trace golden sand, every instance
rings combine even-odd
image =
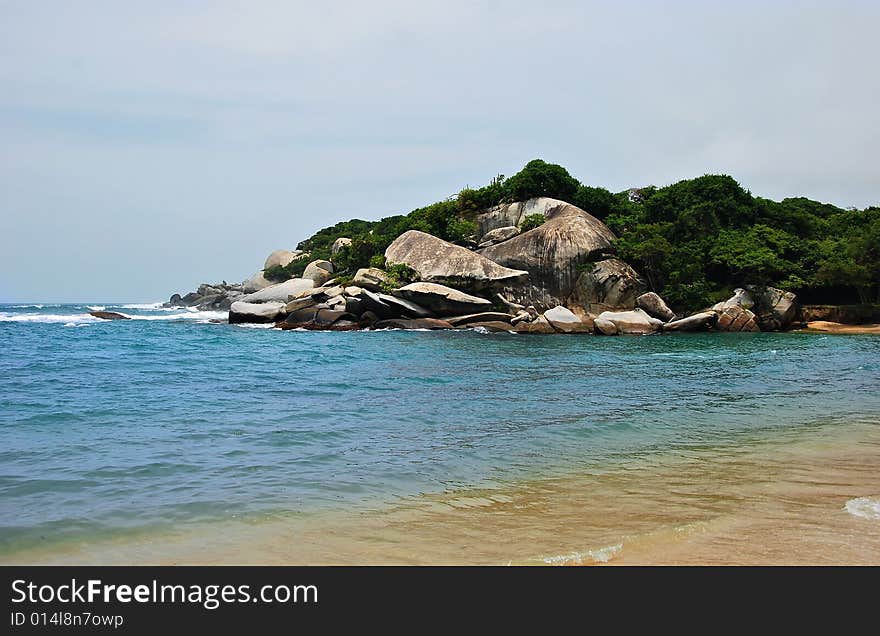
[[[851,325],[827,321],[814,321],[807,323],[808,330],[837,334],[876,334],[880,335],[880,324]]]

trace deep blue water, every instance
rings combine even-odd
[[[224,315],[106,305],[142,319],[110,322],[90,319],[86,305],[0,306],[0,555],[41,543],[205,521],[270,516],[479,485],[497,484],[573,468],[596,467],[655,451],[749,442],[767,434],[800,427],[878,419],[880,408],[880,337],[800,334],[716,334],[637,337],[541,336],[464,332],[284,332],[211,323]]]

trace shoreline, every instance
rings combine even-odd
[[[880,426],[874,421],[786,430],[766,439],[744,439],[723,446],[644,453],[608,467],[588,467],[564,476],[531,479],[495,488],[471,488],[409,497],[388,503],[263,521],[212,522],[157,534],[23,552],[2,559],[3,563],[58,564],[371,564],[620,565],[643,564],[880,564],[880,519],[859,517],[846,509],[855,500],[867,499],[871,511],[880,507],[880,475],[874,470],[880,457]]]
[[[813,321],[807,323],[807,328],[801,331],[808,333],[821,333],[836,334],[859,335],[880,335],[880,324],[863,324],[859,325],[839,323],[828,321]]]

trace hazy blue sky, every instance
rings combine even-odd
[[[271,249],[293,246],[319,228],[350,217],[372,219],[409,210],[455,193],[466,184],[482,185],[498,172],[509,175],[536,156],[564,165],[580,180],[615,190],[646,184],[661,185],[709,172],[730,173],[754,193],[777,199],[796,194],[859,208],[880,202],[880,72],[880,3],[874,2],[415,2],[202,2],[153,0],[149,2],[0,1],[0,300],[154,301],[192,289],[201,281],[241,280],[256,272]]]

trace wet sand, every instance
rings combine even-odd
[[[835,334],[848,334],[869,335],[873,334],[880,335],[880,324],[851,325],[827,321],[812,321],[807,324],[807,330]]]
[[[563,477],[532,480],[497,489],[460,491],[422,496],[356,510],[260,520],[222,522],[154,536],[70,545],[48,551],[20,553],[6,563],[315,564],[521,564],[525,565],[668,564],[880,564],[880,425],[873,423],[809,427],[768,440],[743,440],[735,446],[704,446],[623,458],[613,467],[591,468]],[[845,510],[853,499],[862,517]]]

